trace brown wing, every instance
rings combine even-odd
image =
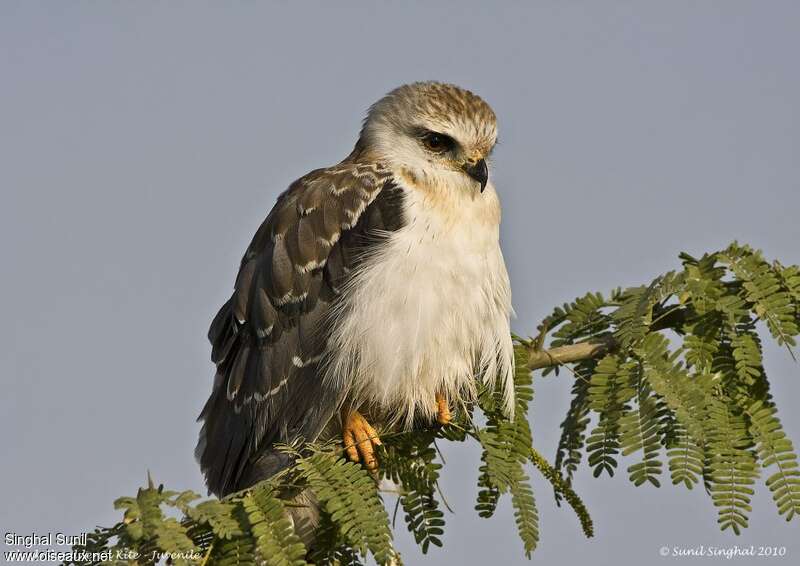
[[[216,316],[209,331],[213,360],[217,367],[214,389],[199,418],[204,421],[196,453],[211,492],[223,495],[258,480],[253,468],[273,443],[316,438],[337,407],[341,394],[321,379],[318,370],[325,353],[328,331],[327,314],[350,270],[354,268],[364,247],[376,242],[379,235],[400,226],[400,193],[381,166],[347,163],[312,172],[292,184],[279,198],[275,206],[256,233],[243,258],[233,294]]]

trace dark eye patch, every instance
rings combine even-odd
[[[424,131],[420,136],[422,144],[430,151],[437,153],[442,153],[452,151],[457,145],[455,140],[450,136],[438,132],[428,131]]]

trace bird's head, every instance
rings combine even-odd
[[[409,177],[416,183],[431,186],[442,184],[449,186],[460,186],[469,191],[483,192],[489,180],[487,160],[496,142],[496,117],[488,104],[471,92],[449,84],[433,82],[420,82],[402,86],[392,91],[372,106],[364,123],[359,143],[362,149],[387,164],[399,174]]]

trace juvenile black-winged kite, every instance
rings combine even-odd
[[[509,281],[499,243],[500,205],[486,161],[497,140],[494,111],[479,97],[454,85],[425,82],[398,87],[371,107],[353,151],[339,164],[311,172],[289,185],[258,230],[242,259],[233,294],[215,316],[208,333],[217,370],[211,395],[200,415],[203,424],[196,453],[210,491],[220,496],[243,489],[279,471],[289,463],[287,455],[274,449],[274,444],[342,435],[348,457],[373,470],[377,464],[373,447],[381,442],[375,428],[410,427],[416,418],[447,423],[451,407],[474,399],[477,378],[501,384],[508,414],[513,410],[513,357],[509,320],[512,308]]]

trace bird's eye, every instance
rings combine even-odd
[[[450,150],[454,147],[455,143],[453,139],[446,135],[435,132],[426,132],[422,137],[422,142],[427,149],[434,152],[441,153]]]

